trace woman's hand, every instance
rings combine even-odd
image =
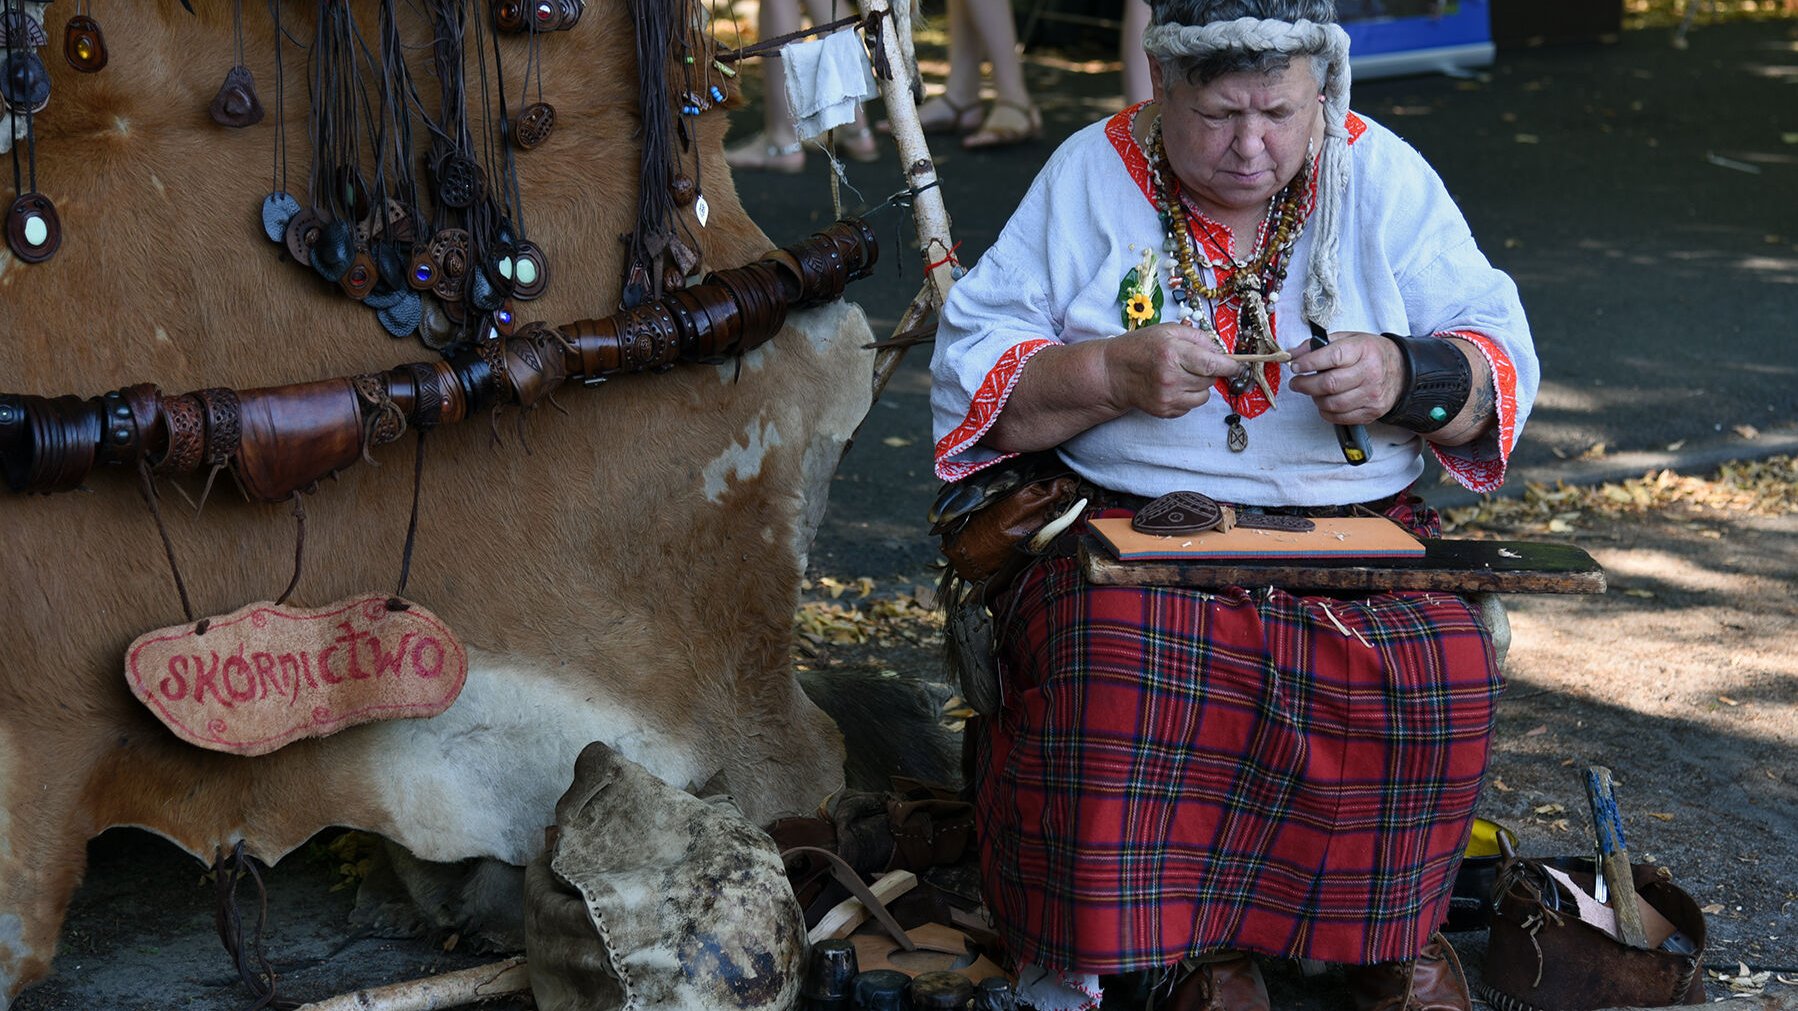
[[[1180,417],[1208,401],[1215,378],[1236,375],[1242,367],[1222,353],[1210,336],[1196,328],[1180,323],[1162,323],[1109,338],[1043,348],[1024,367],[1003,409],[981,442],[1006,453],[1051,448],[1090,428],[1136,410],[1161,418]]]
[[[1290,388],[1313,398],[1322,417],[1332,424],[1351,425],[1372,423],[1390,411],[1400,398],[1406,378],[1404,360],[1398,348],[1384,336],[1363,332],[1330,333],[1330,343],[1321,349],[1308,349],[1295,355],[1290,364],[1293,377]]]
[[[1166,322],[1132,331],[1102,342],[1103,398],[1119,415],[1135,409],[1159,418],[1177,418],[1206,403],[1217,378],[1236,375],[1242,367],[1222,353],[1208,333],[1179,322]]]

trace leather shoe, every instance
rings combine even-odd
[[[1358,1011],[1471,1011],[1472,1006],[1464,973],[1452,946],[1440,933],[1434,933],[1416,959],[1347,967],[1346,974]]]
[[[1187,976],[1175,985],[1165,1006],[1166,1011],[1271,1011],[1270,1001],[1259,969],[1249,955],[1238,952],[1224,952],[1198,962]]]

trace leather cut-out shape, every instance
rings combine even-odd
[[[261,207],[261,219],[264,231],[270,240],[277,243],[284,243],[288,223],[301,211],[301,206],[293,196],[285,192],[277,191],[266,196]]]
[[[26,263],[38,263],[50,259],[59,249],[62,236],[59,217],[51,200],[39,193],[32,192],[20,195],[11,204],[6,217],[5,228],[7,244],[15,256]]]
[[[1141,533],[1155,535],[1179,535],[1196,533],[1212,529],[1219,525],[1223,517],[1222,509],[1216,501],[1200,493],[1191,491],[1175,491],[1153,500],[1139,509],[1131,522],[1132,528]]]
[[[383,215],[376,230],[381,238],[408,246],[412,244],[416,236],[415,218],[410,209],[402,202],[393,198],[387,198],[384,203]]]
[[[253,77],[249,69],[242,65],[236,65],[229,70],[209,108],[209,116],[219,125],[231,128],[245,128],[260,122],[264,116],[264,109],[256,93]]]
[[[283,240],[289,254],[298,264],[311,264],[311,250],[318,240],[322,223],[317,214],[310,209],[302,208],[288,221]]]
[[[360,301],[364,299],[371,293],[379,279],[379,270],[372,256],[365,250],[356,252],[345,272],[339,278],[339,285],[350,298]]]
[[[354,232],[349,223],[339,220],[334,220],[321,226],[317,240],[312,247],[309,260],[314,269],[328,281],[337,282],[345,276],[355,255]]]
[[[14,50],[6,54],[0,81],[0,99],[4,99],[5,111],[35,115],[48,107],[51,91],[51,80],[42,61],[34,51]]]
[[[512,298],[521,301],[529,301],[540,297],[546,290],[549,279],[549,269],[547,261],[540,247],[528,240],[521,240],[515,245],[513,253],[513,287]]]
[[[549,138],[555,126],[556,111],[549,103],[537,102],[525,106],[517,119],[511,125],[512,138],[517,147],[527,151],[535,149]]]
[[[1236,515],[1236,526],[1248,529],[1259,529],[1286,532],[1308,532],[1316,529],[1316,523],[1311,519],[1301,516],[1240,511]]]
[[[106,66],[109,59],[100,25],[91,17],[81,13],[71,17],[65,28],[64,53],[66,60],[72,68],[79,72],[90,73],[98,72]]]

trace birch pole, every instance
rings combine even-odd
[[[918,118],[912,90],[912,28],[910,0],[865,0],[864,11],[879,24],[881,52],[886,53],[890,76],[878,82],[900,158],[905,183],[911,193],[914,223],[926,274],[925,284],[900,319],[895,335],[909,331],[928,314],[940,308],[955,281],[951,259],[953,244],[935,165]],[[905,355],[906,347],[882,348],[876,357],[873,380],[874,398],[878,398]]]

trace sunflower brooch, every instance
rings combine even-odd
[[[1127,331],[1160,323],[1163,300],[1155,254],[1149,250],[1144,250],[1140,264],[1129,271],[1122,279],[1119,290],[1122,323]]]

